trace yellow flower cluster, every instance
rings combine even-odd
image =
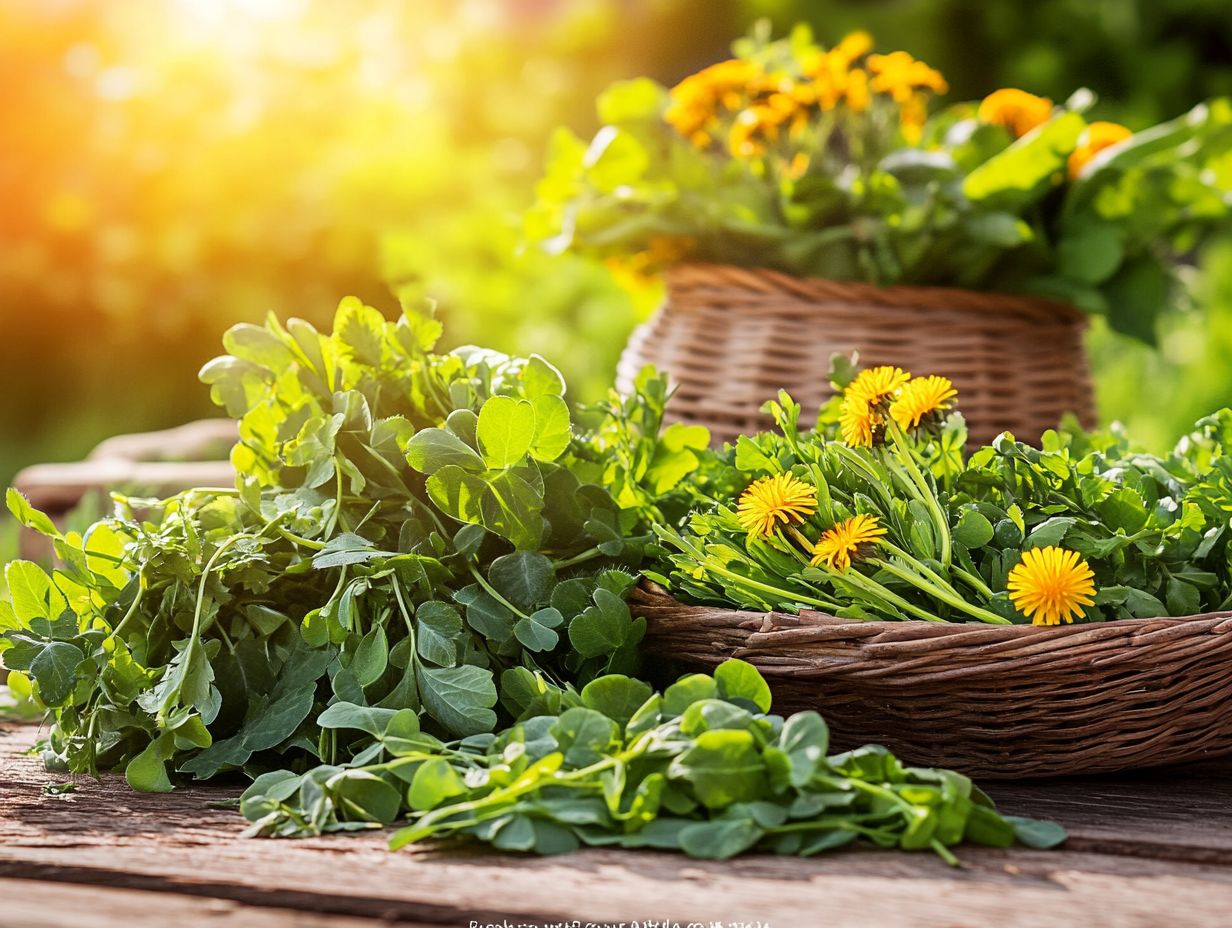
[[[957,393],[949,379],[935,375],[916,378],[897,367],[883,366],[863,370],[844,391],[840,415],[840,429],[844,443],[854,447],[870,447],[879,442],[884,432],[888,415],[904,430],[917,429],[950,408]]]
[[[872,49],[872,38],[867,32],[856,32],[847,36],[831,50],[818,53],[814,59],[806,63],[803,69],[805,75],[811,79],[811,91],[820,110],[830,110],[844,103],[854,113],[864,112],[870,104],[869,77],[867,70],[854,66],[858,60]]]
[[[752,61],[741,59],[733,59],[717,63],[685,78],[671,90],[671,101],[664,117],[677,131],[700,147],[705,147],[711,143],[710,131],[721,109],[732,111],[740,109],[747,100],[748,88],[764,76],[760,67]]]
[[[789,528],[798,541],[804,544],[811,554],[811,565],[824,565],[841,573],[849,569],[853,559],[863,556],[887,532],[873,515],[861,514],[839,522],[823,533],[815,544],[811,542],[794,528],[817,511],[816,489],[789,473],[758,479],[748,486],[739,500],[736,517],[742,528],[753,538],[767,537],[779,526]]]
[[[868,59],[868,68],[872,75],[871,88],[874,92],[887,94],[898,105],[903,136],[912,142],[919,141],[927,116],[928,93],[947,93],[948,85],[941,73],[903,51],[897,51],[886,55],[871,55]]]
[[[856,116],[868,110],[878,94],[897,106],[903,133],[911,142],[918,139],[927,114],[927,93],[944,93],[949,89],[941,73],[901,51],[883,55],[869,55],[873,39],[865,32],[852,33],[828,51],[818,49],[791,74],[786,69],[772,72],[754,60],[733,59],[716,64],[682,80],[672,89],[665,119],[683,136],[702,149],[710,146],[725,130],[728,150],[736,157],[750,159],[764,155],[767,146],[786,136],[799,139],[821,114],[841,108]],[[790,165],[791,174],[801,173],[809,162],[797,156]]]

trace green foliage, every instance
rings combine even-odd
[[[632,619],[622,594],[650,536],[639,536],[636,514],[590,477],[602,477],[590,436],[575,436],[561,374],[538,355],[523,359],[473,347],[433,354],[442,327],[426,312],[408,312],[395,322],[352,297],[340,303],[332,333],[322,334],[302,320],[235,326],[223,339],[229,352],[200,372],[216,401],[239,420],[240,438],[231,455],[240,475],[235,489],[196,489],[162,501],[118,499],[118,512],[81,532],[62,532],[12,490],[8,507],[19,523],[52,539],[59,563],[52,571],[15,559],[5,569],[7,596],[0,603],[0,653],[16,688],[31,693],[55,718],[46,761],[75,773],[122,767],[137,790],[170,790],[177,774],[207,778],[225,770],[337,761],[348,754],[348,728],[381,736],[399,713],[411,713],[415,730],[450,739],[489,732],[505,719],[554,708],[598,673],[635,670],[644,621]],[[661,473],[631,474],[623,485],[630,495],[668,490]],[[657,452],[655,412],[640,445],[653,460],[676,452]],[[647,374],[648,405],[661,413],[664,384]],[[343,790],[384,795],[363,778],[344,780]]]
[[[240,804],[254,834],[287,837],[377,827],[405,815],[410,821],[390,838],[393,849],[430,839],[461,838],[484,842],[502,850],[555,854],[586,846],[669,849],[700,858],[725,859],[750,850],[808,856],[859,841],[907,850],[931,849],[953,864],[958,862],[947,848],[963,841],[1002,847],[1018,842],[1034,847],[1055,847],[1066,835],[1055,823],[1003,817],[967,778],[951,771],[905,767],[882,747],[870,747],[827,757],[828,731],[820,715],[805,711],[786,720],[770,714],[769,688],[752,665],[731,659],[710,676],[698,675],[680,680],[660,696],[636,680],[615,674],[594,679],[560,711],[528,718],[502,732],[442,744],[408,727],[391,738],[397,716],[375,722],[357,718],[379,749],[362,764],[323,766],[298,775],[285,772],[261,776],[245,791]],[[340,706],[334,706],[318,722],[337,724]]]

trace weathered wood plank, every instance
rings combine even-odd
[[[240,840],[238,816],[204,805],[235,790],[191,787],[163,797],[132,794],[118,778],[82,782],[80,791],[61,799],[42,797],[40,787],[51,779],[32,758],[11,754],[32,741],[31,730],[0,735],[0,878],[137,891],[223,901],[239,906],[412,923],[467,925],[471,922],[675,920],[680,922],[749,919],[777,926],[825,922],[899,926],[1070,925],[1081,915],[1097,914],[1101,925],[1152,926],[1165,922],[1174,928],[1222,923],[1232,906],[1232,867],[1084,851],[1080,842],[1110,840],[1097,829],[1113,826],[1087,808],[1088,823],[1074,827],[1078,849],[1056,852],[961,850],[965,868],[955,871],[929,855],[882,852],[848,853],[806,860],[754,856],[725,863],[696,862],[668,854],[596,851],[546,859],[500,856],[474,850],[424,849],[389,854],[379,833],[284,842]],[[1206,825],[1185,811],[1194,798],[1178,793],[1169,798],[1175,852],[1210,854],[1227,822],[1227,805],[1216,802],[1221,774],[1210,773],[1197,789],[1199,807],[1216,819]],[[1083,811],[1082,793],[1072,784],[997,788],[998,799],[1016,811],[1040,813],[1068,794],[1070,810]],[[1135,818],[1116,839],[1141,842],[1139,850],[1160,839],[1148,820],[1138,834],[1143,806],[1130,803]],[[1198,830],[1190,842],[1181,841],[1185,821]],[[1144,802],[1149,792],[1131,794]]]
[[[248,928],[378,928],[383,923],[369,919],[329,916],[305,911],[247,906],[226,899],[198,897],[115,888],[58,884],[29,880],[0,879],[0,923],[9,928],[164,928],[175,925],[185,928],[209,928],[213,926],[244,926]]]
[[[1010,784],[986,783],[988,791],[1006,813],[1052,818],[1062,822],[1072,834],[1068,849],[1130,855],[1148,858],[1224,864],[1232,863],[1232,760],[1224,759],[1180,767],[1076,780]]]

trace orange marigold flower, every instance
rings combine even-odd
[[[863,555],[865,550],[886,534],[886,529],[880,526],[875,516],[860,514],[837,524],[823,534],[814,546],[811,563],[814,567],[823,564],[842,573],[850,568],[853,558],[857,559]]]
[[[739,109],[746,99],[749,86],[763,76],[761,68],[753,62],[743,59],[730,59],[711,66],[685,78],[670,90],[671,101],[665,113],[665,120],[682,135],[701,147],[710,142],[707,131],[716,119],[720,108],[731,110]]]
[[[1013,605],[1037,625],[1056,625],[1062,622],[1069,623],[1082,613],[1083,607],[1093,605],[1096,591],[1091,568],[1075,551],[1050,546],[1028,550],[1023,553],[1021,560],[1009,573],[1007,588]]]
[[[978,107],[977,118],[984,123],[1003,126],[1017,139],[1049,120],[1052,115],[1053,105],[1051,100],[1015,88],[1005,88],[997,90],[985,97]]]
[[[846,62],[849,66],[872,49],[873,45],[873,38],[867,31],[860,30],[847,34],[829,53]]]
[[[873,75],[869,85],[874,92],[888,94],[900,105],[907,103],[920,90],[944,93],[948,91],[948,85],[941,73],[903,51],[897,51],[884,55],[870,55],[867,60],[869,72]]]
[[[1128,128],[1112,122],[1098,121],[1090,124],[1079,138],[1077,147],[1070,156],[1067,163],[1068,174],[1071,180],[1076,179],[1083,169],[1098,153],[1131,137],[1132,133]]]

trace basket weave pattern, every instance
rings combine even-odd
[[[972,440],[984,444],[1007,428],[1022,440],[1033,441],[1070,411],[1089,427],[1094,421],[1093,393],[1083,341],[1087,318],[1071,307],[1040,299],[935,287],[888,287],[796,277],[771,270],[700,264],[676,267],[667,273],[668,303],[632,336],[618,367],[618,388],[628,393],[641,366],[652,364],[669,374],[676,389],[669,410],[669,419],[708,426],[716,443],[772,425],[758,408],[784,388],[802,405],[807,422],[833,393],[827,379],[832,355],[859,350],[862,366],[893,364],[919,375],[941,374],[953,380]]]
[[[973,776],[993,779],[1094,773],[1163,765],[1232,752],[1232,613],[1049,627],[850,621],[814,612],[766,614],[682,605],[654,584],[643,584],[630,601],[635,613],[647,618],[646,652],[698,669],[711,669],[730,656],[755,663],[773,689],[776,713],[815,709],[826,718],[838,749],[879,742],[914,764],[955,768]]]

